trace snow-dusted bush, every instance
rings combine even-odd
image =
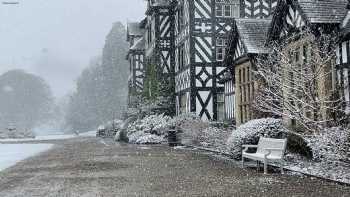
[[[337,127],[329,128],[325,129],[320,133],[310,136],[306,136],[305,138],[308,144],[311,148],[313,153],[314,160],[330,161],[343,160],[347,158],[347,154],[350,150],[349,138],[350,138],[349,130],[344,129]]]
[[[265,118],[267,119],[260,119],[252,120],[242,125],[233,131],[231,135],[227,141],[227,145],[228,151],[232,154],[234,158],[238,159],[241,157],[242,147],[243,144],[257,144],[260,137],[279,138],[286,137],[287,129],[284,127],[281,119]]]
[[[168,123],[168,122],[171,118],[170,117],[163,114],[158,114],[160,115],[151,115],[147,116],[142,119],[137,120],[128,126],[127,130],[128,134],[129,135],[136,132],[141,131],[145,133],[155,133],[158,135],[164,135],[167,129]]]
[[[19,130],[14,131],[2,130],[4,131],[0,131],[0,139],[13,139],[30,138],[35,138],[35,136],[33,132],[29,131],[25,131]]]
[[[128,140],[130,143],[143,144],[154,144],[163,142],[167,133],[168,127],[168,123],[171,118],[170,117],[163,114],[160,114],[156,115],[150,115],[138,120],[134,121],[133,123],[129,124],[126,130]]]
[[[226,130],[214,127],[208,127],[200,132],[195,141],[201,145],[202,146],[209,148],[214,148],[220,150],[225,151],[226,146],[226,142],[231,133],[229,130]]]
[[[194,113],[185,113],[187,114],[182,114],[176,117],[175,117],[169,121],[168,126],[169,128],[174,127],[181,130],[182,131],[181,138],[183,144],[190,144],[197,143],[196,140],[203,130],[208,128],[209,127],[209,123],[208,122],[204,122]]]
[[[159,144],[163,142],[166,142],[165,136],[163,135],[159,136],[154,134],[146,133],[142,131],[137,131],[128,136],[129,138],[129,143],[138,144]]]

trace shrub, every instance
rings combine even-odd
[[[168,124],[168,128],[174,128],[174,127],[181,130],[182,132],[181,137],[183,145],[184,144],[195,144],[199,143],[197,140],[198,137],[205,128],[206,130],[209,126],[209,123],[205,122],[204,122],[194,113],[185,113],[187,114],[182,114],[170,120]]]
[[[198,136],[197,136],[195,141],[201,145],[202,146],[209,148],[214,148],[220,150],[225,151],[226,143],[228,137],[230,136],[231,132],[228,131],[230,130],[225,130],[220,128],[212,127],[207,127],[209,128],[205,128],[202,132],[199,132]]]
[[[139,119],[128,125],[126,134],[129,142],[132,143],[142,144],[143,143],[150,144],[159,143],[163,142],[168,130],[168,123],[170,119],[170,117],[163,114],[159,114],[161,115],[150,115],[145,117],[141,119]],[[122,139],[122,136],[118,137]]]
[[[311,148],[313,153],[313,159],[317,161],[325,161],[329,162],[330,161],[343,160],[347,159],[347,153],[350,152],[349,143],[349,136],[350,138],[349,130],[336,127],[332,127],[334,128],[329,128],[323,129],[323,131],[317,134],[310,136],[306,136],[305,138],[308,144]]]
[[[257,144],[260,137],[281,138],[285,137],[288,132],[286,128],[284,127],[281,119],[265,118],[267,119],[260,119],[252,120],[242,125],[233,131],[231,135],[227,141],[227,145],[228,151],[232,154],[235,159],[241,159],[242,145],[245,144]]]

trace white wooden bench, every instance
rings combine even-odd
[[[256,160],[259,166],[259,162],[263,162],[264,164],[264,174],[267,174],[267,168],[268,162],[279,162],[280,164],[281,173],[283,174],[283,166],[284,164],[283,159],[287,143],[287,139],[278,139],[266,138],[260,137],[258,145],[242,145],[243,149],[242,154],[242,167],[244,167],[244,159],[247,158],[249,159]],[[247,153],[248,148],[255,148],[258,150],[254,153]]]

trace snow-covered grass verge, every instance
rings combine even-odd
[[[16,164],[16,163],[29,157],[31,157],[41,153],[42,152],[49,150],[54,145],[50,144],[0,144],[0,171],[1,171]]]
[[[343,183],[350,184],[350,164],[338,161],[330,162],[317,162],[303,159],[303,158],[298,157],[292,161],[287,161],[285,164],[285,169],[292,170],[290,171],[298,172],[309,175],[313,176]]]
[[[20,130],[10,131],[6,130],[4,131],[0,131],[0,139],[19,139],[30,138],[34,138],[35,136],[33,132],[29,131],[24,131]]]
[[[84,137],[96,137],[96,132],[98,131],[87,131],[89,132],[79,133],[79,136]]]
[[[34,137],[36,138],[32,138],[14,139],[0,139],[0,142],[23,142],[40,141],[57,140],[62,140],[75,138],[80,136],[78,136],[73,134],[56,134],[58,135],[54,135],[38,136]]]

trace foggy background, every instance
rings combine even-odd
[[[16,0],[21,3],[17,5],[6,5],[0,4],[0,75],[6,71],[12,69],[21,69],[39,75],[45,79],[51,87],[55,97],[61,97],[72,91],[75,85],[74,82],[84,67],[88,66],[90,59],[101,55],[102,50],[106,36],[112,27],[112,23],[118,21],[122,21],[125,25],[127,21],[141,20],[144,15],[145,4],[144,0],[39,0]]]

